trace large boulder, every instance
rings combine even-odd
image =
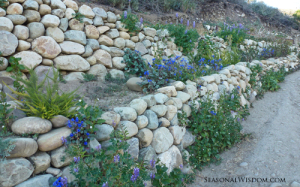
[[[42,18],[41,23],[43,23],[45,27],[58,27],[60,23],[60,20],[57,16],[49,14],[47,15],[46,15]]]
[[[86,5],[82,5],[79,9],[79,13],[80,13],[86,17],[87,18],[93,19],[95,17],[95,13],[92,11],[91,7],[90,7]]]
[[[34,163],[34,168],[35,166],[34,173],[34,174],[38,174],[42,172],[47,170],[50,166],[50,162],[51,160],[49,155],[45,152],[37,152],[37,153],[33,155],[28,159]]]
[[[7,15],[6,18],[10,19],[14,25],[21,25],[25,23],[27,19],[25,16],[21,15]]]
[[[86,73],[91,74],[92,74],[96,76],[97,78],[98,76],[98,80],[100,80],[105,81],[105,77],[107,73],[107,70],[105,66],[101,64],[97,64],[92,66],[91,66],[90,70]]]
[[[53,59],[61,53],[61,49],[60,47],[52,37],[46,36],[42,36],[40,37],[35,39],[32,43],[32,49],[44,57],[47,58]]]
[[[135,99],[131,101],[129,105],[130,107],[135,109],[137,113],[137,115],[140,115],[144,113],[147,108],[147,103],[142,99]]]
[[[97,7],[96,7],[92,9],[95,14],[95,15],[100,17],[104,20],[108,19],[107,18],[107,14],[105,10],[101,8]]]
[[[29,36],[31,39],[35,39],[39,37],[44,35],[45,29],[44,25],[42,23],[36,22],[32,22],[27,25],[27,26],[29,29]]]
[[[20,58],[22,59],[18,62],[21,64],[30,69],[32,69],[36,67],[40,64],[41,64],[42,60],[42,56],[36,53],[37,52],[27,51],[22,51],[14,55],[15,58]],[[24,69],[26,70],[21,70],[24,72],[28,72],[28,70]]]
[[[108,68],[112,68],[112,63],[111,56],[107,51],[100,49],[96,51],[95,51],[93,55],[96,58],[97,62],[97,63],[102,64]]]
[[[54,59],[55,65],[56,68],[60,68],[61,70],[74,71],[86,71],[90,69],[90,65],[85,59],[78,55],[68,55],[66,56],[59,56]]]
[[[151,129],[152,130],[157,129],[159,124],[158,122],[158,118],[156,114],[151,110],[146,110],[144,113],[144,114],[148,119],[148,123],[147,128]]]
[[[50,151],[62,146],[63,144],[61,139],[62,137],[66,137],[70,135],[72,130],[66,127],[62,127],[62,128],[55,129],[45,134],[39,136],[38,140],[37,141],[39,148],[40,151]]]
[[[12,131],[16,134],[20,134],[18,135],[25,134],[41,134],[49,132],[52,128],[52,125],[50,121],[48,120],[37,117],[24,117],[26,118],[22,118],[14,122],[11,127]]]
[[[12,31],[14,26],[11,20],[5,17],[0,17],[0,30],[11,32]]]
[[[103,125],[95,125],[96,129],[96,138],[98,141],[102,141],[109,140],[110,138],[110,134],[114,131],[114,127],[110,126],[112,125],[105,124],[101,124]]]
[[[82,45],[86,45],[86,36],[84,32],[82,31],[72,30],[68,30],[70,31],[67,31],[63,34],[65,34],[65,40],[70,41],[76,42],[82,44]]]
[[[144,45],[143,43],[139,42],[137,44],[136,42],[135,49],[135,50],[139,52],[142,56],[147,53],[148,53],[148,51]]]
[[[137,117],[137,113],[135,109],[130,107],[117,107],[113,109],[115,110],[114,111],[119,114],[120,114],[121,118],[121,120],[130,121],[134,121]]]
[[[139,77],[133,77],[131,78],[126,82],[126,87],[127,85],[128,89],[135,91],[141,92],[142,91],[142,87],[137,83],[140,83],[144,81]],[[116,58],[115,56],[114,58]]]
[[[0,162],[0,181],[1,187],[11,187],[16,185],[24,181],[30,177],[34,170],[34,168],[30,162],[26,159],[22,158],[18,158],[16,159],[7,159],[6,162]]]
[[[30,138],[10,138],[5,140],[5,141],[9,141],[11,144],[15,146],[13,150],[9,153],[10,155],[8,158],[28,157],[29,157],[36,153],[38,146],[36,141]]]
[[[53,27],[48,27],[46,31],[46,36],[50,36],[51,37],[58,43],[60,43],[64,41],[64,34],[61,29],[57,28],[59,27],[51,28]]]
[[[156,153],[162,153],[168,150],[173,144],[174,140],[172,135],[168,129],[164,127],[161,127],[157,129],[153,132],[153,142],[152,140],[151,146],[155,149]]]
[[[105,123],[110,125],[114,127],[119,124],[121,117],[119,114],[113,111],[107,111],[109,112],[105,112],[101,115],[101,119],[105,120]]]
[[[120,121],[119,125],[118,126],[118,130],[123,131],[121,132],[125,132],[125,130],[129,133],[125,136],[127,137],[131,137],[137,134],[138,132],[138,128],[136,124],[130,121]]]
[[[34,187],[32,186],[37,187],[49,187],[49,182],[48,182],[51,177],[54,177],[50,174],[46,174],[42,175],[39,175],[29,179],[29,180],[26,181],[21,183],[14,187]]]
[[[85,50],[84,46],[78,43],[73,42],[69,41],[65,41],[59,44],[61,48],[62,52],[62,53],[69,54],[82,54],[86,51]]]
[[[9,56],[13,54],[18,46],[18,41],[17,37],[13,34],[9,32],[4,30],[0,30],[0,50],[3,56]]]
[[[158,155],[158,158],[162,164],[163,164],[167,167],[168,167],[167,173],[169,173],[175,168],[179,168],[180,165],[184,165],[183,164],[182,156],[179,149],[174,145],[172,147],[165,152]]]
[[[54,167],[58,168],[69,165],[73,160],[71,156],[69,156],[66,152],[66,148],[67,147],[64,146],[60,147],[56,149],[51,151],[51,163]],[[61,158],[65,157],[65,159],[63,159]]]

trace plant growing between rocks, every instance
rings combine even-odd
[[[45,119],[50,119],[56,115],[63,115],[67,117],[74,116],[75,110],[69,111],[75,104],[75,100],[74,102],[75,95],[74,95],[78,88],[71,92],[67,93],[62,93],[61,96],[58,92],[58,79],[59,73],[53,69],[53,78],[49,77],[48,72],[45,78],[38,84],[38,76],[33,70],[29,70],[30,76],[29,80],[24,80],[20,77],[16,77],[16,81],[18,81],[24,84],[24,88],[25,92],[24,93],[16,91],[9,87],[8,88],[15,94],[19,96],[24,99],[19,100],[14,98],[10,96],[12,99],[16,100],[21,110],[22,110],[29,116],[34,116],[39,117]],[[47,79],[48,82],[47,85],[44,85]],[[52,81],[50,83],[49,79]]]
[[[86,73],[82,73],[84,79],[83,82],[85,82],[96,81],[97,79],[97,77],[95,75]]]
[[[79,21],[81,22],[79,23],[83,23],[83,18],[84,20],[85,16],[79,12],[77,12],[74,14],[75,13],[72,14],[73,18]]]
[[[6,95],[5,93],[0,91],[0,124],[0,137],[8,134],[8,126],[9,122],[15,117],[13,115],[9,115],[13,110],[14,109],[9,107],[12,106],[6,102]]]
[[[125,70],[128,71],[129,74],[135,74],[139,76],[143,74],[146,68],[146,65],[144,60],[141,56],[139,52],[135,50],[135,51],[128,49],[126,49],[125,52],[122,63],[126,63],[126,65]]]
[[[1,162],[5,162],[6,157],[10,156],[9,152],[10,153],[13,149],[14,151],[15,145],[11,145],[14,143],[11,141],[7,141],[4,139],[0,137],[0,165],[1,163]]]
[[[137,15],[129,13],[126,12],[128,11],[123,11],[125,12],[121,15],[121,19],[120,21],[125,24],[125,29],[127,29],[130,31],[128,32],[133,32],[137,33],[140,30],[138,26],[137,28],[138,20],[138,19]]]

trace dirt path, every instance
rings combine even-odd
[[[287,76],[285,80],[281,85],[281,89],[274,93],[269,92],[265,94],[263,100],[258,100],[253,103],[254,108],[250,108],[250,115],[242,124],[244,133],[251,133],[251,137],[239,144],[228,150],[221,155],[223,159],[222,163],[217,166],[213,164],[209,167],[204,168],[202,171],[197,173],[197,181],[189,187],[252,187],[278,187],[282,185],[284,187],[300,187],[300,185],[290,184],[294,181],[300,182],[300,70]],[[255,178],[268,178],[269,181],[272,178],[285,178],[285,182],[274,181],[272,182],[209,182],[205,182],[205,176],[207,181],[216,178],[232,178],[238,181],[238,177]]]

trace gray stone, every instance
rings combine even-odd
[[[49,167],[46,171],[46,173],[51,174],[55,176],[58,176],[61,172],[61,170],[56,168]]]
[[[147,128],[152,130],[157,129],[159,124],[158,122],[158,118],[156,114],[151,110],[146,110],[144,113],[144,114],[148,119],[148,123]]]
[[[57,27],[48,27],[46,31],[46,36],[48,36],[52,37],[55,41],[59,43],[64,41],[64,32],[63,34],[62,30]]]
[[[51,177],[54,177],[50,174],[47,174],[43,175],[39,175],[29,179],[29,180],[26,181],[21,183],[14,187],[34,187],[32,186],[37,187],[50,187],[48,182]]]
[[[69,73],[63,77],[65,81],[69,82],[70,81],[84,81],[84,79],[83,74],[85,73],[79,72],[72,72],[70,73]]]
[[[139,154],[139,159],[137,160],[141,161],[145,161],[143,162],[147,164],[146,167],[148,166],[148,167],[150,166],[150,162],[151,160],[155,160],[155,161],[157,160],[157,156],[156,153],[154,149],[150,144],[149,146],[144,148],[140,149]]]
[[[126,63],[122,63],[123,59],[124,61],[123,57],[113,57],[112,60],[113,67],[118,68],[116,69],[122,70],[126,67]]]
[[[51,58],[49,59],[55,58],[59,54],[61,53],[61,49],[60,47],[52,37],[46,36],[42,36],[40,37],[35,39],[32,43],[32,48],[33,50],[41,55],[46,58]]]
[[[142,115],[140,116],[138,116],[135,122],[138,127],[138,129],[142,129],[146,127],[148,124],[148,118],[146,116]]]
[[[112,63],[111,56],[107,51],[100,49],[96,51],[95,51],[93,55],[96,58],[97,62],[98,63],[103,65],[109,68],[112,68]]]
[[[144,113],[147,108],[147,103],[142,99],[136,99],[132,100],[129,104],[130,107],[135,109],[137,113],[137,115],[140,115]]]
[[[169,99],[167,95],[160,93],[156,94],[155,93],[154,97],[157,103],[159,104],[163,104]]]
[[[151,107],[150,106],[150,110],[154,111],[157,115],[159,117],[161,117],[165,115],[167,111],[167,106],[163,105],[155,105]]]
[[[124,51],[116,47],[110,47],[110,52],[109,52],[112,57],[123,57],[125,53],[124,52]]]
[[[2,62],[2,64],[0,64],[0,71],[6,70],[6,69],[8,65],[8,60],[6,58],[2,57],[0,57],[0,62]]]
[[[146,102],[148,107],[150,107],[156,105],[156,100],[154,96],[155,95],[148,95],[140,98],[142,99]]]
[[[162,153],[168,150],[173,144],[174,140],[172,135],[168,129],[164,127],[161,127],[157,129],[153,132],[153,142],[152,140],[151,146],[155,149],[156,153]]]
[[[169,173],[175,168],[179,168],[179,166],[183,164],[183,162],[181,154],[178,148],[174,145],[172,147],[165,152],[158,155],[158,159],[162,162],[161,163],[165,164],[166,167],[168,167],[167,173]]]
[[[66,152],[66,147],[64,146],[62,146],[56,149],[51,151],[51,165],[52,165],[57,168],[58,168],[69,165],[73,160],[71,156],[69,156]],[[63,159],[64,156],[64,161],[62,161]]]
[[[20,58],[22,59],[18,62],[21,64],[30,69],[32,69],[39,65],[42,61],[42,56],[41,56],[35,52],[29,51],[22,51],[14,55],[15,58]],[[28,72],[28,70],[21,70],[24,72]]]
[[[82,45],[78,43],[69,41],[65,41],[59,44],[61,48],[62,52],[62,53],[69,54],[83,54],[85,51],[85,47]]]
[[[291,183],[290,187],[300,187],[300,183],[299,183],[295,181]]]
[[[107,12],[107,21],[110,23],[115,23],[117,20],[117,18],[115,14],[111,12]]]
[[[137,113],[135,109],[130,107],[116,107],[115,109],[114,107],[114,111],[119,114],[120,114],[121,118],[121,120],[126,121],[134,121],[137,117]]]
[[[119,33],[117,29],[111,29],[105,33],[106,35],[112,39],[119,37]]]
[[[175,126],[171,126],[170,128],[169,126],[169,130],[173,136],[174,140],[174,144],[176,145],[180,144],[186,131],[186,128],[184,127]]]
[[[240,162],[240,167],[247,167],[248,165],[248,163],[246,162],[242,162],[241,164]]]
[[[29,35],[29,30],[26,26],[20,25],[16,25],[13,32],[14,35],[17,36],[18,39],[20,40],[24,40],[28,39]]]
[[[71,169],[69,165],[68,167],[65,167],[62,171],[62,177],[66,177],[68,179],[68,183],[70,183],[76,180],[76,177],[71,173]]]
[[[107,70],[104,65],[100,64],[96,64],[96,65],[91,66],[90,70],[86,73],[91,74],[92,74],[96,76],[97,78],[98,76],[98,80],[100,80],[105,81],[105,77],[107,73]]]
[[[53,80],[54,76],[54,71],[58,71],[56,70],[58,69],[47,66],[39,65],[41,66],[37,66],[34,70],[38,77],[38,83],[42,82],[45,78],[47,79],[46,76],[50,77],[46,80],[47,83],[48,81],[52,83],[52,79],[51,81],[49,78],[52,78]]]
[[[95,138],[91,138],[89,144],[89,148],[94,149],[92,150],[96,150],[100,148],[98,147],[102,145],[96,140],[98,139]]]
[[[93,49],[88,45],[87,45],[84,47],[85,51],[81,56],[84,57],[91,57],[91,56],[93,53]],[[95,59],[96,61],[96,58]]]
[[[39,22],[41,19],[41,17],[38,11],[32,10],[25,10],[23,14],[27,19],[27,22]]]
[[[96,16],[98,16],[105,20],[107,19],[107,14],[104,9],[97,7],[96,7],[92,9]]]
[[[91,7],[90,7],[86,5],[82,5],[79,9],[79,12],[87,18],[93,19],[95,17],[95,13],[92,11]]]
[[[137,42],[135,46],[135,50],[137,50],[142,56],[146,54],[147,52],[148,54],[148,51],[144,45],[143,43],[139,42],[138,43]]]
[[[30,162],[26,159],[22,158],[19,158],[15,159],[7,159],[6,162],[0,162],[0,166],[1,170],[0,171],[0,181],[1,187],[10,187],[19,184],[24,181],[30,177],[34,170],[34,168]]]
[[[60,18],[60,19],[64,17],[65,14],[63,10],[59,9],[55,9],[51,11],[51,14],[56,16]]]
[[[190,95],[184,92],[180,91],[178,91],[177,94],[176,98],[177,98],[181,99],[182,103],[184,103],[188,101],[191,97]]]
[[[177,107],[173,105],[168,105],[167,107],[167,111],[165,117],[167,120],[172,120],[177,113]]]
[[[62,115],[57,115],[50,119],[51,123],[52,122],[53,127],[58,128],[58,127],[62,127],[66,126],[69,119],[66,117]]]
[[[109,112],[105,112],[101,115],[101,119],[105,120],[105,123],[110,125],[114,127],[119,124],[121,117],[119,114],[113,111],[107,111]]]
[[[49,15],[46,15],[42,18],[41,23],[43,23],[45,27],[58,27],[60,23],[60,20],[57,16],[48,14]]]
[[[7,15],[6,18],[10,19],[13,23],[15,25],[21,25],[25,23],[27,19],[25,16],[21,15]]]
[[[51,4],[50,5],[52,9],[60,9],[64,11],[66,10],[66,5],[60,0],[51,0]]]
[[[51,122],[45,119],[44,119],[37,117],[28,117],[17,120],[13,123],[11,129],[12,127],[12,131],[16,134],[36,134],[36,133],[40,134],[48,132],[51,130],[52,126]]]
[[[142,82],[142,79],[138,77],[133,77],[129,79],[126,83],[126,85],[128,88],[129,89],[133,91],[141,92],[142,90],[142,88],[138,83]]]
[[[71,134],[71,129],[70,129],[66,127],[62,127],[62,128],[55,129],[45,134],[39,136],[38,140],[37,141],[39,148],[40,151],[50,151],[60,147],[63,145],[62,142],[61,138],[64,137],[66,137],[65,138]]]
[[[37,152],[36,154],[32,155],[29,159],[34,165],[34,174],[38,174],[46,170],[50,167],[50,162],[51,160],[49,155],[45,152]]]
[[[12,31],[14,26],[12,21],[9,19],[5,17],[0,17],[0,30],[2,30],[10,32]]]
[[[59,56],[54,59],[55,65],[56,68],[60,68],[60,70],[77,71],[85,71],[90,70],[90,65],[85,59],[78,55],[67,55],[65,56]]]
[[[137,136],[138,137],[141,144],[141,147],[148,147],[151,143],[153,138],[153,134],[152,131],[146,128],[142,128],[144,129],[139,130]]]
[[[97,129],[96,132],[96,139],[99,141],[103,141],[108,140],[110,139],[110,135],[114,130],[114,129],[111,125],[105,124],[101,124],[103,125],[95,125],[96,129]]]
[[[12,158],[25,157],[29,157],[36,153],[36,152],[38,148],[37,142],[31,138],[9,138],[4,140],[7,141],[11,143],[11,144],[15,146],[13,150],[9,153],[11,155],[6,158]]]
[[[100,47],[98,41],[95,39],[87,39],[87,44],[85,45],[89,45],[92,49],[94,51],[99,49]]]
[[[127,141],[128,145],[129,144],[128,150],[127,148],[127,152],[131,155],[134,160],[138,160],[139,152],[139,139],[137,138],[132,138],[128,140]]]
[[[82,44],[82,45],[86,45],[86,36],[84,32],[82,31],[72,30],[70,30],[64,33],[65,35],[65,40],[70,41],[76,42]]]
[[[191,145],[195,142],[195,138],[196,138],[192,133],[187,130],[186,131],[181,142],[182,145],[184,149]]]
[[[3,30],[4,31],[0,31],[0,50],[2,54],[2,56],[7,56],[12,55],[15,51],[18,45],[18,41],[17,37],[13,34],[7,31]]]
[[[143,29],[146,36],[154,37],[156,34],[156,30],[154,28],[150,28],[148,27]]]
[[[31,39],[35,39],[39,37],[44,35],[45,29],[44,25],[42,23],[36,22],[31,22],[33,23],[29,23],[27,26],[29,29],[29,36]]]
[[[98,16],[95,16],[93,20],[94,27],[95,26],[103,26],[104,24],[102,17]]]
[[[130,121],[120,121],[119,126],[118,124],[118,129],[123,132],[125,132],[125,130],[129,133],[125,136],[127,137],[131,137],[137,134],[138,132],[138,128],[136,124]]]
[[[114,46],[119,48],[122,49],[125,47],[125,40],[122,38],[116,38],[114,41]]]
[[[67,18],[63,18],[60,20],[60,24],[59,27],[62,31],[66,32],[68,27],[68,19]]]

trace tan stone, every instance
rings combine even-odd
[[[97,62],[97,63],[102,64],[107,67],[110,68],[112,68],[112,63],[111,56],[107,51],[100,49],[96,51],[95,51],[93,55],[96,58]]]
[[[109,37],[105,35],[101,35],[99,39],[98,40],[99,44],[102,45],[109,46],[113,46],[114,43],[112,39]]]
[[[44,57],[49,58],[51,59],[56,57],[57,56],[61,53],[61,49],[60,47],[52,37],[46,36],[42,36],[36,39],[32,42],[32,49],[40,54]]]
[[[80,23],[80,21],[76,19],[73,19],[69,21],[69,26],[71,29],[72,30],[76,30],[83,31],[84,27],[84,23]]]
[[[17,48],[17,51],[26,51],[27,50],[31,47],[31,43],[21,40],[19,40],[19,44]]]
[[[98,39],[100,34],[96,27],[92,25],[86,25],[85,27],[85,31],[87,38],[94,39]]]
[[[25,40],[29,38],[29,29],[25,26],[20,25],[16,25],[13,32],[14,35],[17,36],[18,39],[21,40]]]
[[[51,7],[45,4],[41,4],[43,5],[40,5],[39,12],[41,16],[42,14],[42,16],[47,14],[51,14]]]
[[[14,3],[12,4],[11,4],[8,6],[6,11],[7,15],[21,15],[23,13],[23,9],[22,5],[21,5],[18,3]]]
[[[64,0],[63,2],[67,7],[72,9],[76,11],[78,10],[78,6],[76,2],[71,0]]]
[[[130,35],[126,32],[122,31],[119,32],[121,38],[126,39],[130,39]]]
[[[111,29],[107,26],[101,26],[96,28],[98,29],[98,30],[100,34],[102,34]]]
[[[14,55],[15,58],[20,58],[22,59],[18,62],[21,64],[30,69],[33,68],[34,68],[39,65],[42,61],[42,56],[41,56],[35,52],[31,51],[22,51]],[[22,72],[28,72],[28,70],[24,69],[26,70],[22,70]]]

